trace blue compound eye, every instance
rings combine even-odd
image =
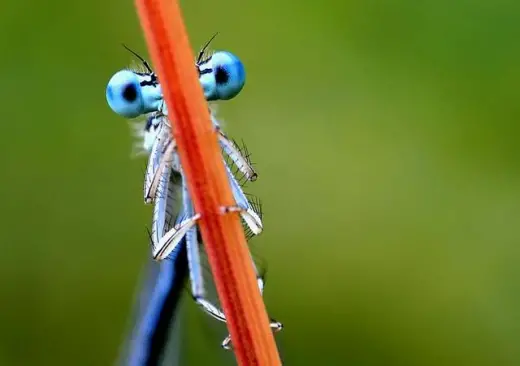
[[[245,70],[241,60],[230,52],[220,51],[213,54],[206,62],[199,65],[200,76],[200,80],[203,87],[205,96],[208,101],[221,100],[229,100],[239,94],[245,83]]]
[[[127,118],[134,118],[146,112],[139,78],[135,73],[128,70],[122,70],[113,75],[107,86],[106,93],[107,102],[112,110],[116,113]]]

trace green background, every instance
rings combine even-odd
[[[520,148],[519,141],[520,93],[520,3],[515,0],[396,0],[182,1],[193,47],[197,49],[217,30],[220,34],[212,46],[237,53],[245,63],[248,80],[240,97],[218,105],[229,135],[246,140],[259,172],[259,180],[249,187],[264,200],[265,231],[255,242],[257,250],[270,263],[265,299],[269,312],[286,326],[277,337],[286,365],[520,365]],[[105,87],[112,73],[128,65],[133,58],[119,44],[123,42],[146,55],[146,49],[132,1],[13,1],[0,6],[2,137],[0,148],[2,222],[0,266],[0,365],[113,365],[128,327],[135,291],[142,269],[150,255],[145,229],[152,212],[142,202],[142,173],[145,160],[129,158],[133,141],[127,122],[107,108]],[[190,302],[185,323],[186,365],[227,364],[219,348],[220,334]]]

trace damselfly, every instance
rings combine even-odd
[[[144,185],[144,203],[154,203],[154,209],[152,229],[150,235],[155,260],[173,259],[182,246],[186,246],[192,296],[207,314],[225,323],[227,318],[217,304],[207,298],[201,256],[203,249],[197,225],[200,215],[195,212],[176,151],[176,145],[171,136],[172,125],[164,102],[160,83],[155,73],[143,58],[131,51],[142,62],[143,70],[123,70],[116,73],[108,83],[106,94],[109,105],[119,115],[130,118],[146,115],[146,121],[143,146],[149,153]],[[200,52],[195,63],[207,102],[234,98],[243,88],[245,81],[245,73],[243,65],[237,57],[229,52],[221,51],[208,55],[206,51],[209,41]],[[236,204],[231,207],[222,207],[222,213],[239,212],[246,228],[253,235],[259,235],[263,228],[262,220],[257,208],[247,197],[229,166],[225,166]],[[256,180],[257,176],[248,159],[240,150],[235,143],[224,134],[216,117],[212,113],[212,119],[216,135],[225,154],[244,178],[250,181]],[[257,272],[257,280],[261,293],[264,288],[263,277]],[[271,320],[271,328],[276,331],[282,329],[281,323]],[[227,349],[230,344],[229,335],[221,345]]]

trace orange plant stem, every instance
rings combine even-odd
[[[201,216],[199,224],[220,299],[226,316],[234,350],[239,365],[277,366],[281,364],[265,307],[257,284],[244,233],[237,213],[222,214],[221,207],[235,205],[218,143],[194,63],[194,57],[177,0],[136,0],[137,9],[153,63],[160,81],[171,121],[180,159],[195,209]]]

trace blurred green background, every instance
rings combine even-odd
[[[259,180],[249,188],[263,199],[266,231],[254,243],[270,265],[265,299],[269,312],[286,326],[277,339],[286,365],[520,365],[520,148],[519,141],[520,93],[520,2],[511,0],[449,1],[382,0],[260,1],[182,1],[193,47],[197,50],[215,31],[221,32],[212,47],[230,50],[244,59],[248,77],[245,89],[235,100],[219,104],[228,134],[246,141],[259,170]],[[9,1],[2,4],[0,15],[2,55],[1,100],[4,107],[0,149],[2,218],[0,269],[0,365],[110,365],[116,361],[125,335],[140,273],[150,255],[145,229],[152,211],[142,203],[143,159],[129,158],[133,141],[127,122],[110,110],[105,100],[105,86],[111,75],[131,62],[132,56],[119,45],[123,42],[146,55],[146,49],[132,1]],[[222,365],[217,336],[209,341],[197,309],[187,305],[186,365]]]

